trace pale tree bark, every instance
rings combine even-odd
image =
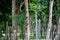
[[[39,10],[40,6],[40,4],[38,2],[35,12],[35,16],[36,28],[36,40],[40,40],[41,35],[40,34],[41,23],[40,16],[37,11]]]
[[[35,10],[35,14],[36,26],[36,40],[38,39],[37,33],[38,35],[37,30],[37,12]]]
[[[30,26],[29,17],[28,6],[28,0],[25,0],[25,5],[26,17],[26,40],[29,40],[30,38]]]
[[[40,32],[41,22],[40,24],[41,20],[39,18],[38,20],[37,12],[35,10],[35,14],[36,26],[36,40],[40,40],[41,34],[40,36]]]
[[[35,16],[36,24],[36,40],[40,40],[41,35],[40,34],[40,30],[41,22],[40,24],[41,20],[39,19],[37,19],[37,12],[35,12]]]
[[[54,0],[50,0],[49,12],[49,19],[47,31],[46,40],[51,40],[50,37],[50,32],[52,25],[52,16],[53,4]]]
[[[10,39],[9,35],[9,31],[8,22],[6,22],[6,40],[9,40]]]
[[[12,25],[13,29],[12,40],[17,40],[17,30],[16,19],[16,14],[15,16],[16,12],[16,0],[12,0]]]

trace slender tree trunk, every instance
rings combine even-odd
[[[25,0],[25,6],[26,10],[25,8],[26,12],[26,29],[27,27],[26,32],[26,40],[29,40],[30,38],[30,26],[29,17],[28,6],[28,0]]]
[[[8,22],[6,22],[6,40],[9,40],[9,31]]]
[[[40,40],[41,35],[40,34],[40,27],[41,25],[40,24],[41,20],[37,18],[37,12],[35,12],[35,16],[36,24],[36,40]]]
[[[46,40],[51,40],[50,37],[50,32],[52,25],[52,16],[53,4],[54,0],[50,0],[49,12],[49,20],[48,24],[47,33]]]
[[[15,16],[16,10],[16,0],[12,0],[12,23],[13,31],[12,40],[17,40],[17,30],[16,19],[16,14]]]
[[[37,20],[36,32],[36,40],[40,40],[40,20]]]
[[[36,40],[38,39],[38,36],[37,33],[38,35],[37,30],[37,12],[35,12],[35,16],[36,24]]]

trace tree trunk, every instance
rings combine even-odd
[[[37,33],[38,35],[37,30],[37,12],[35,12],[35,16],[36,24],[36,40],[38,40],[38,38]]]
[[[9,40],[9,31],[8,22],[6,22],[6,40]]]
[[[12,0],[12,23],[13,31],[12,40],[17,40],[17,30],[16,19],[16,14],[15,16],[16,10],[16,0]]]
[[[29,40],[30,38],[30,26],[29,17],[28,6],[28,0],[25,0],[25,6],[26,10],[25,8],[26,12],[26,29],[27,27],[26,32],[26,40]]]
[[[52,25],[52,16],[53,4],[54,0],[50,0],[49,12],[49,20],[48,24],[47,33],[46,40],[50,40],[50,32]]]
[[[41,35],[40,34],[40,25],[41,27],[40,22],[41,22],[40,19],[37,18],[37,12],[35,12],[35,16],[36,24],[36,40],[40,40]]]

